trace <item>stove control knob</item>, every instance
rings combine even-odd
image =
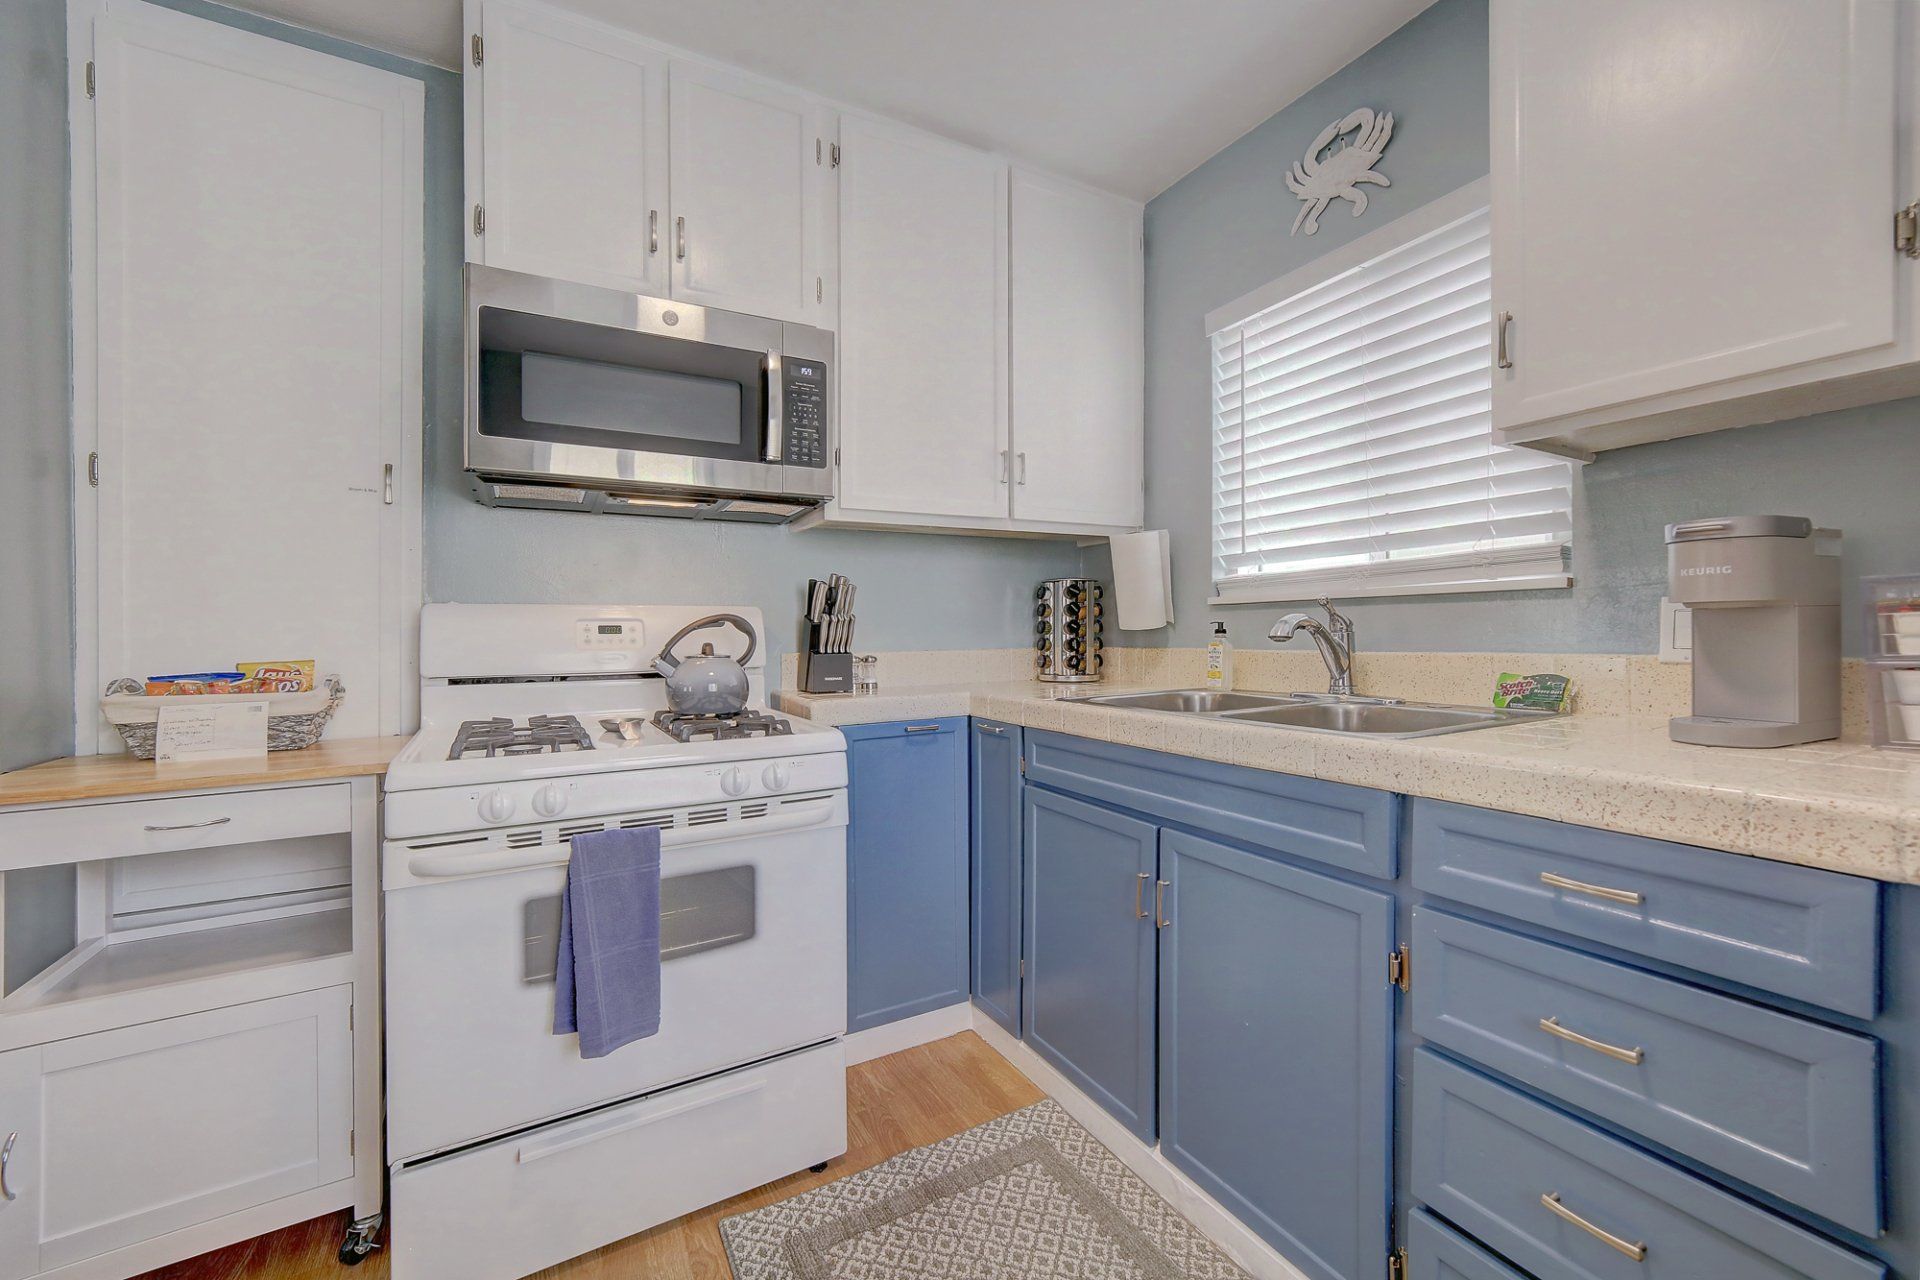
[[[557,784],[550,783],[542,786],[536,791],[532,799],[532,807],[539,816],[550,818],[559,815],[566,809],[568,800],[565,790]]]
[[[728,767],[721,776],[720,783],[723,791],[730,796],[740,796],[749,788],[749,781],[744,772],[737,767]]]
[[[787,789],[791,779],[789,766],[778,763],[773,763],[766,766],[762,775],[764,784],[769,790],[777,792]]]
[[[486,821],[492,823],[502,823],[511,819],[517,804],[511,795],[498,789],[486,793],[481,797],[479,805],[480,816]]]

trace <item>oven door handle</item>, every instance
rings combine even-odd
[[[769,350],[766,355],[767,401],[767,437],[763,454],[764,461],[771,464],[780,464],[783,460],[783,435],[784,389],[783,356],[779,351]]]
[[[569,844],[547,844],[538,846],[482,853],[440,852],[414,855],[407,863],[408,871],[417,878],[442,878],[566,865],[570,858]],[[803,811],[768,818],[732,820],[701,827],[661,831],[662,851],[800,830],[826,825],[836,814],[837,807],[832,797],[804,803]]]

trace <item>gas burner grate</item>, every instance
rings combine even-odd
[[[789,720],[758,711],[747,710],[733,715],[690,715],[664,711],[656,712],[651,721],[656,728],[679,742],[688,743],[701,739],[719,740],[788,735],[793,732]]]
[[[528,755],[593,750],[594,744],[579,720],[573,716],[534,715],[523,726],[503,717],[463,722],[456,734],[447,759],[457,760],[473,755],[487,757]]]

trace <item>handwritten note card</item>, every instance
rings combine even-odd
[[[159,708],[156,739],[156,761],[166,763],[266,756],[268,709],[266,701],[224,700],[216,704],[165,706]]]

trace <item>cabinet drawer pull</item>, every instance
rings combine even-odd
[[[208,828],[227,824],[232,821],[228,815],[199,822],[155,825],[151,824],[146,825],[144,829],[148,832],[162,832]]]
[[[1612,888],[1583,882],[1560,876],[1550,872],[1541,872],[1539,878],[1542,884],[1552,887],[1638,907],[1644,903],[1644,896],[1639,892]]]
[[[1648,1250],[1644,1243],[1630,1242],[1606,1231],[1585,1219],[1564,1205],[1557,1193],[1545,1193],[1540,1198],[1541,1204],[1557,1216],[1591,1235],[1616,1250],[1637,1262],[1646,1260]]]
[[[18,1135],[17,1130],[9,1133],[3,1145],[0,1145],[0,1197],[9,1202],[17,1200],[17,1193],[9,1187],[7,1175],[11,1157]]]
[[[648,255],[657,255],[659,251],[658,216],[658,209],[649,210],[648,224],[649,244]]]
[[[1496,333],[1497,343],[1496,364],[1499,369],[1509,370],[1514,367],[1510,354],[1508,342],[1508,333],[1513,317],[1511,311],[1502,311],[1496,319],[1497,329]]]
[[[1641,1065],[1646,1057],[1641,1047],[1623,1048],[1588,1037],[1559,1024],[1555,1017],[1539,1019],[1539,1029],[1563,1040],[1630,1064]]]
[[[938,724],[916,724],[905,726],[904,733],[911,734],[938,732],[942,727]]]
[[[675,218],[676,244],[675,256],[678,261],[685,262],[687,255],[686,220],[684,216]]]
[[[1002,736],[1006,733],[1005,728],[998,726],[981,723],[976,723],[976,727],[978,731],[995,735]]]
[[[1150,873],[1137,873],[1136,884],[1135,909],[1134,914],[1137,919],[1148,919],[1148,913],[1144,908],[1144,886],[1152,878]]]
[[[1171,883],[1165,880],[1157,880],[1155,887],[1154,916],[1156,927],[1162,929],[1168,927],[1171,922],[1166,916],[1164,910],[1164,899],[1165,891]]]

